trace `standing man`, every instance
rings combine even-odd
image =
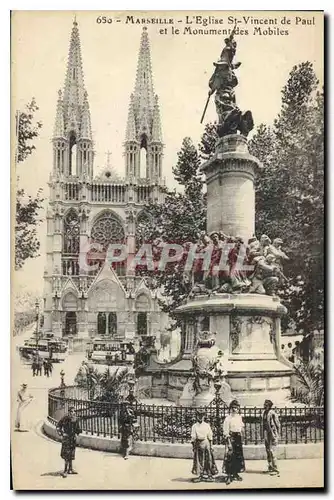
[[[279,475],[279,471],[277,466],[276,451],[280,434],[280,424],[278,416],[272,408],[274,403],[270,400],[266,399],[264,403],[264,411],[262,416],[263,424],[263,434],[265,447],[267,455],[268,467],[268,472],[270,473]]]
[[[45,376],[49,377],[48,366],[47,360],[45,358],[43,361],[44,376]]]
[[[27,389],[27,384],[22,384],[21,388],[18,392],[17,397],[17,403],[18,403],[16,416],[15,425],[15,430],[18,431],[22,431],[21,426],[21,422],[22,410],[31,403],[32,397],[30,394],[29,397],[26,393]]]
[[[124,400],[121,405],[119,420],[119,425],[121,437],[121,452],[124,459],[128,459],[129,455],[132,450],[133,446],[133,442],[134,426],[136,422],[136,417],[134,411],[129,402],[130,401]]]

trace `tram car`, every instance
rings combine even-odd
[[[45,338],[44,337],[38,340],[34,337],[31,338],[25,341],[23,345],[18,347],[19,354],[22,361],[31,364],[33,360],[33,357],[37,354],[41,360],[48,359],[55,363],[61,362],[65,360],[68,353],[68,348],[66,342],[59,338],[49,336]]]
[[[106,339],[100,338],[95,338],[90,343],[87,350],[87,358],[93,363],[109,365],[116,365],[120,366],[133,364],[136,351],[134,341],[125,340],[124,338],[110,338]]]

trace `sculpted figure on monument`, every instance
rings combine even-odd
[[[271,244],[271,240],[267,235],[263,234],[260,239],[260,243],[261,251],[262,255],[266,257],[269,247]]]
[[[209,289],[213,291],[219,290],[221,283],[221,274],[219,270],[219,267],[222,249],[223,243],[220,239],[218,231],[215,231],[210,234],[211,243],[210,241],[211,249],[211,259],[209,268],[206,272],[207,277],[205,281]]]
[[[238,68],[241,63],[233,64],[233,60],[236,50],[237,45],[234,39],[234,29],[229,38],[225,38],[225,46],[218,61],[214,64],[215,70],[209,81],[209,98],[215,91],[215,103],[218,116],[218,124],[217,131],[219,137],[239,132],[246,137],[253,128],[254,124],[252,114],[249,110],[243,114],[236,104],[234,88],[239,84],[234,70]]]
[[[282,239],[278,238],[275,238],[272,244],[268,246],[267,253],[270,254],[274,255],[275,259],[275,261],[281,272],[282,270],[283,272],[283,262],[287,260],[289,260],[289,258],[284,252],[281,247],[282,247],[283,243]]]
[[[207,274],[203,268],[203,259],[197,259],[194,263],[193,272],[192,270],[193,277],[193,281],[194,285],[191,291],[191,295],[202,295],[208,293],[207,285],[206,280],[207,282]],[[201,231],[198,236],[199,239],[197,243],[197,253],[204,253],[211,241],[209,237],[205,231]]]
[[[215,382],[222,381],[223,381],[225,377],[227,374],[227,368],[228,360],[227,360],[224,352],[220,350],[219,352],[218,350],[217,356],[214,367],[213,374],[213,378]]]
[[[271,253],[265,257],[263,256],[255,257],[253,260],[255,267],[253,275],[251,281],[251,285],[249,291],[250,293],[254,293],[272,295],[272,296],[276,294],[277,286],[278,288],[279,279],[278,275],[280,274],[278,267],[275,263],[275,258]]]
[[[211,383],[214,379],[216,362],[217,362],[217,348],[212,348],[215,344],[215,334],[208,331],[199,332],[199,338],[197,344],[197,349],[192,359],[194,375],[194,389],[197,395],[204,392],[209,392],[211,387]]]
[[[242,246],[244,245],[244,241],[241,237],[237,237],[235,245],[230,251],[228,256],[229,272],[229,276],[230,284],[232,289],[232,293],[240,293],[248,291],[250,286],[250,282],[247,277],[247,275],[243,269],[242,266],[246,257],[246,251],[243,260],[242,259],[243,255],[241,251]]]

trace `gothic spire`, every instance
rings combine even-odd
[[[147,31],[147,27],[144,27],[142,33],[138,60],[135,86],[134,99],[135,110],[138,115],[146,111],[152,112],[154,104],[154,94],[151,61],[150,49]]]
[[[69,52],[63,93],[59,92],[56,115],[53,140],[54,146],[54,171],[72,177],[79,177],[85,174],[91,177],[93,174],[93,160],[94,156],[89,105],[84,83],[80,41],[77,21],[74,19],[70,40]]]
[[[158,97],[159,96],[155,95],[155,101],[153,113],[152,137],[152,141],[157,142],[162,142],[162,133],[161,126],[160,113],[158,101]]]
[[[131,94],[130,99],[130,101],[128,113],[128,117],[126,131],[126,141],[135,141],[136,139],[136,127],[135,120],[134,105],[134,101],[133,94]]]
[[[132,175],[139,178],[146,171],[146,178],[152,178],[157,176],[161,177],[161,160],[163,147],[158,99],[154,92],[150,49],[148,37],[147,28],[144,27],[141,36],[134,91],[130,99],[126,132],[125,150],[126,164],[126,175]],[[147,154],[145,165],[140,165],[141,161],[140,154],[141,147],[145,149]]]
[[[132,135],[134,131],[134,134],[137,139],[141,144],[144,134],[149,141],[152,135],[152,130],[154,118],[154,111],[156,100],[154,92],[151,59],[150,48],[147,30],[145,26],[142,32],[137,67],[135,85],[134,91],[131,97],[128,117],[126,139],[128,140],[128,133],[130,129]],[[133,132],[133,121],[135,129]]]
[[[64,138],[65,136],[64,114],[63,105],[62,95],[62,91],[60,89],[58,92],[58,97],[56,115],[53,137],[56,138]]]
[[[74,20],[71,34],[66,76],[65,79],[63,100],[65,113],[71,123],[74,119],[79,124],[81,120],[82,108],[84,104],[85,96],[84,78],[83,74],[81,50],[80,39],[79,35],[78,24],[76,20]],[[67,122],[67,127],[72,125]]]
[[[91,124],[91,120],[90,116],[89,105],[87,96],[87,92],[85,92],[84,95],[83,109],[81,119],[81,125],[80,138],[83,139],[92,139]]]

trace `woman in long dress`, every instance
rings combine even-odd
[[[76,416],[74,407],[70,407],[68,415],[64,416],[57,424],[57,432],[62,436],[61,457],[65,463],[64,467],[64,471],[62,475],[65,479],[67,476],[67,474],[78,474],[73,468],[72,462],[75,460],[76,439],[76,435],[82,432]]]
[[[212,445],[212,431],[210,425],[204,421],[204,413],[198,412],[196,417],[198,421],[192,426],[191,433],[191,439],[194,455],[192,473],[198,476],[194,481],[206,481],[213,482],[213,476],[218,473],[213,454]]]
[[[225,419],[223,426],[223,429],[226,446],[224,465],[224,470],[227,475],[226,484],[230,484],[233,480],[242,481],[242,477],[238,474],[244,471],[245,467],[242,444],[242,436],[244,429],[244,425],[243,420],[240,414],[240,405],[237,400],[233,400],[230,405],[229,409],[230,413]]]

